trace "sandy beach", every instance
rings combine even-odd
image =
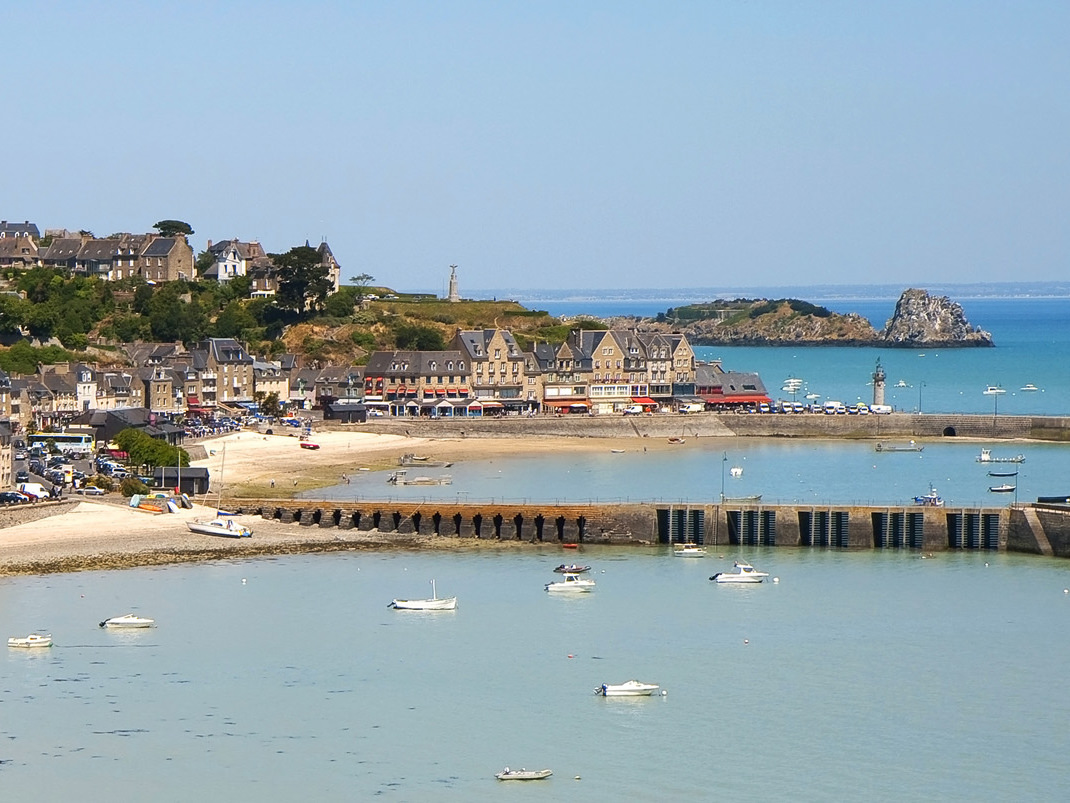
[[[192,510],[158,514],[132,509],[118,493],[86,499],[75,496],[60,502],[5,509],[0,515],[0,575],[29,574],[115,568],[272,554],[369,548],[516,548],[517,544],[410,536],[306,527],[242,515],[239,520],[255,530],[252,539],[230,539],[192,534],[186,526],[187,520],[214,516],[216,494],[221,484],[223,499],[238,497],[288,497],[295,493],[336,484],[342,475],[364,468],[383,469],[394,466],[403,454],[410,453],[454,461],[488,458],[504,454],[574,451],[620,447],[637,448],[634,439],[626,444],[598,439],[572,440],[560,439],[435,439],[341,431],[316,433],[311,439],[320,449],[301,449],[297,436],[266,436],[246,431],[203,442],[208,456],[191,464],[209,468],[213,488],[207,504],[195,504]]]

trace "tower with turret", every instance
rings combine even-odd
[[[872,375],[873,385],[873,405],[885,405],[885,390],[886,376],[879,357],[878,357],[875,370]]]

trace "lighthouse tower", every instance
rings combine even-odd
[[[885,387],[886,375],[878,357],[875,370],[872,375],[873,385],[873,405],[885,405]]]

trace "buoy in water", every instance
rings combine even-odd
[[[773,583],[776,584],[777,584],[780,582],[779,577],[774,577],[773,579]]]
[[[744,639],[743,642],[745,645],[750,643],[748,639]]]

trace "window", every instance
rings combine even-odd
[[[501,350],[499,349],[495,349],[494,352],[494,359],[498,360],[501,356]]]

